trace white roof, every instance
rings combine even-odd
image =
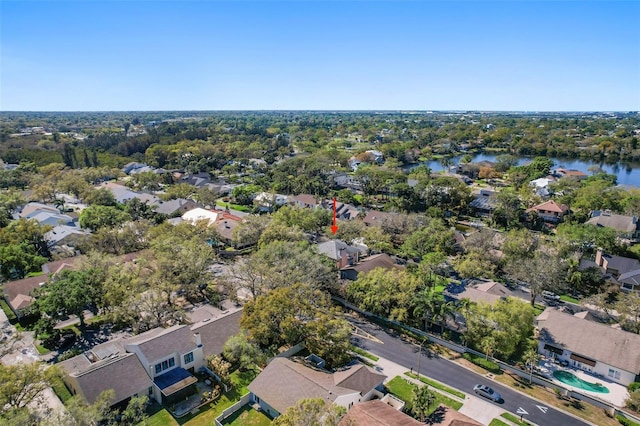
[[[194,223],[202,220],[209,220],[209,224],[213,223],[217,220],[218,214],[208,210],[201,208],[195,208],[188,211],[182,215],[182,220],[189,221]]]

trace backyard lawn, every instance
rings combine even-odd
[[[237,412],[232,416],[228,418],[222,423],[226,426],[267,426],[271,424],[271,419],[263,412],[255,410],[249,406],[245,406],[245,407]]]
[[[196,426],[208,426],[214,424],[215,419],[227,408],[239,401],[241,397],[248,392],[247,387],[258,373],[256,370],[249,370],[241,372],[237,370],[231,374],[231,380],[234,384],[234,388],[224,394],[218,399],[200,408],[200,411],[195,415],[190,414],[179,419],[174,419],[168,411],[164,408],[150,416],[148,423],[151,426],[175,426],[179,425]]]

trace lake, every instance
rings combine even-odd
[[[636,186],[640,187],[640,163],[626,163],[608,164],[575,159],[566,159],[550,158],[554,163],[553,169],[562,168],[579,170],[591,176],[589,167],[594,166],[600,167],[604,172],[617,176],[617,183]],[[473,162],[490,161],[494,163],[499,155],[483,153],[473,155]],[[428,166],[434,172],[444,171],[444,168],[437,159],[420,163]],[[533,160],[533,157],[520,157],[517,165],[523,165]],[[457,156],[452,158],[452,165],[458,164],[462,156]]]

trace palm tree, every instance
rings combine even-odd
[[[532,375],[535,367],[540,359],[540,355],[538,353],[534,348],[529,348],[523,355],[523,361],[530,373],[529,382],[531,385],[532,381]]]
[[[413,316],[424,320],[425,331],[427,331],[438,309],[441,302],[441,296],[435,292],[433,287],[425,287],[417,294],[413,302]]]
[[[447,318],[451,316],[455,312],[455,308],[454,303],[450,301],[451,302],[444,302],[440,304],[437,308],[436,316],[440,321],[441,333],[444,333],[446,325]]]
[[[429,410],[430,405],[434,402],[435,396],[428,386],[424,385],[413,388],[412,405],[412,410],[414,414],[420,415],[421,422],[424,423],[425,421],[425,415]]]

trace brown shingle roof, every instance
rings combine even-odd
[[[367,258],[363,261],[356,265],[343,268],[343,270],[352,269],[358,272],[368,272],[376,268],[393,269],[400,269],[404,268],[400,265],[397,265],[391,257],[384,253],[374,255]]]
[[[82,373],[73,373],[73,363],[78,358],[84,357],[83,354],[60,363],[59,366],[69,374],[76,377],[80,389],[76,389],[84,398],[90,404],[94,403],[102,391],[112,389],[115,391],[115,398],[112,403],[116,403],[152,386],[152,382],[136,355],[131,353],[128,353],[121,356],[103,363],[96,367]]]
[[[537,317],[537,323],[540,331],[539,338],[548,343],[563,347],[573,352],[636,374],[640,373],[640,335],[612,328],[612,327],[576,317],[548,307],[544,312]]]
[[[12,303],[16,298],[19,295],[29,296],[33,294],[34,290],[39,289],[41,285],[47,281],[48,274],[44,274],[15,281],[9,282],[4,285],[4,292],[7,299],[14,309],[18,309]]]
[[[372,225],[381,226],[385,221],[389,220],[392,216],[392,214],[384,212],[371,210],[372,211],[368,211],[362,221],[367,225]]]
[[[420,422],[385,403],[379,400],[372,400],[366,402],[355,404],[342,419],[339,424],[341,426],[406,426],[423,425]]]

